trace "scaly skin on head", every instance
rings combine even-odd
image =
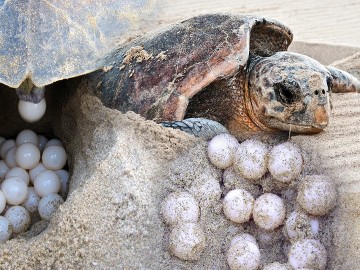
[[[296,133],[317,133],[327,126],[329,120],[330,110],[330,90],[332,78],[331,73],[322,65],[313,59],[306,56],[288,52],[279,52],[269,57],[263,58],[255,57],[248,71],[248,90],[249,95],[248,110],[252,112],[257,121],[270,128],[284,130],[290,130]]]
[[[26,78],[22,83],[16,90],[16,92],[20,100],[21,100],[34,103],[34,104],[38,104],[44,97],[45,87],[38,87],[33,84],[31,80],[32,79]]]

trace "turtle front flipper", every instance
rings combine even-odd
[[[219,123],[215,121],[203,118],[190,118],[180,121],[166,121],[161,123],[164,127],[168,127],[181,130],[185,132],[205,140],[210,140],[215,136],[224,133],[229,133],[225,127]]]
[[[330,72],[332,79],[327,83],[332,85],[329,87],[333,93],[338,93],[356,92],[360,93],[360,84],[359,80],[346,71],[340,70],[334,67],[328,66],[327,68]]]

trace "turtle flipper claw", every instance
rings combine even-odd
[[[166,121],[161,123],[164,127],[168,127],[181,130],[188,133],[205,140],[209,140],[213,138],[213,137],[222,133],[229,133],[227,129],[222,125],[215,121],[203,118],[189,118],[181,121]]]

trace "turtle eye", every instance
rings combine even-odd
[[[299,86],[296,82],[292,82],[284,81],[283,82],[277,83],[274,84],[274,89],[276,97],[276,99],[280,102],[285,105],[289,105],[294,103],[300,99],[299,92]]]
[[[331,91],[332,89],[333,83],[332,82],[332,78],[331,77],[327,77],[326,82],[327,80],[328,91]]]

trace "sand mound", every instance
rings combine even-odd
[[[207,237],[207,246],[200,260],[194,263],[180,261],[168,253],[167,246],[169,228],[162,222],[159,209],[160,202],[170,192],[180,190],[191,191],[205,189],[208,181],[221,181],[221,172],[209,164],[206,155],[206,143],[181,132],[163,128],[151,121],[147,121],[132,112],[124,114],[104,107],[98,99],[86,94],[81,94],[83,89],[91,86],[84,84],[79,86],[77,91],[64,97],[63,107],[59,108],[54,105],[48,119],[44,121],[46,128],[39,126],[40,130],[51,130],[65,143],[69,156],[69,165],[72,173],[69,197],[49,223],[42,221],[35,224],[29,232],[0,246],[0,268],[5,269],[39,268],[86,269],[227,269],[225,254],[230,240],[236,233],[249,230],[247,226],[235,225],[223,217],[219,192],[209,197],[200,192],[195,194],[201,205],[200,223]],[[331,124],[323,133],[313,136],[295,136],[290,139],[303,149],[307,165],[304,172],[325,173],[333,177],[339,188],[339,205],[331,214],[329,218],[321,220],[323,228],[320,238],[328,249],[330,261],[327,269],[357,269],[360,264],[360,235],[357,229],[360,225],[360,189],[358,176],[360,172],[360,124],[360,94],[333,95],[333,116]],[[285,261],[284,248],[280,245],[264,255],[266,263],[274,260]],[[359,57],[353,57],[340,65],[349,70],[360,65]],[[8,131],[16,125],[9,124],[7,133],[12,134],[16,131]],[[295,198],[290,194],[288,200]]]

